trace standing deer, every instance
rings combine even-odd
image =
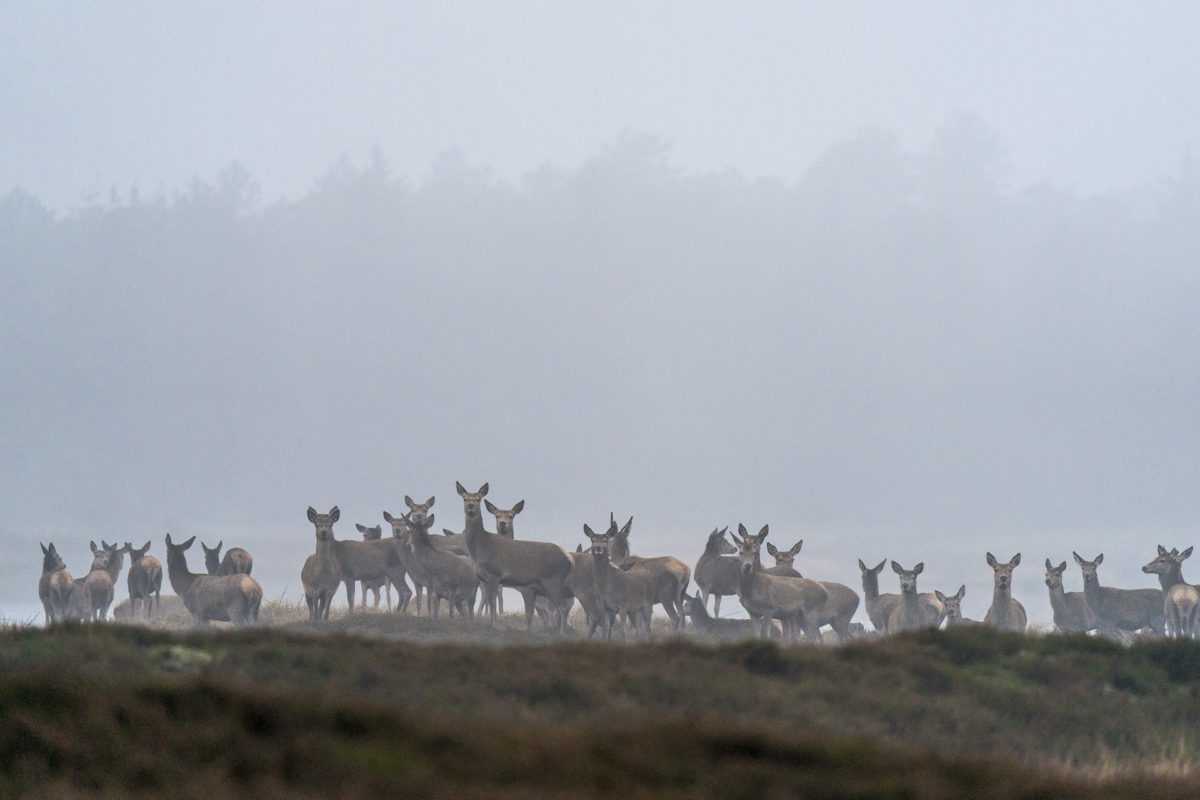
[[[130,557],[130,567],[127,579],[130,602],[130,619],[135,615],[137,601],[142,600],[144,615],[149,620],[156,604],[161,608],[161,595],[162,565],[156,557],[147,555],[152,543],[148,540],[142,548],[133,548],[128,541],[123,547]]]
[[[605,626],[605,640],[612,638],[613,617],[619,614],[627,614],[636,635],[648,641],[651,637],[651,609],[656,600],[657,589],[653,575],[641,570],[623,570],[611,562],[611,543],[617,534],[614,521],[605,533],[597,534],[586,523],[582,528],[590,541],[596,591],[603,603],[606,613],[601,621]]]
[[[719,617],[719,608],[722,596],[736,595],[740,569],[740,562],[736,555],[738,551],[725,537],[728,531],[727,527],[719,530],[715,529],[708,536],[704,552],[697,561],[693,575],[702,601],[706,606],[710,595],[714,597],[713,617]]]
[[[851,621],[859,606],[860,599],[854,591],[841,583],[825,581],[818,581],[827,590],[827,601],[821,610],[817,612],[814,623],[817,628],[826,625],[830,626],[843,644],[849,641]],[[773,572],[780,569],[780,574],[786,574],[783,570],[791,570],[796,577],[804,577],[794,568],[794,561],[803,544],[803,540],[799,540],[791,549],[780,551],[772,543],[767,545],[768,553],[776,559],[776,566],[766,571]]]
[[[307,510],[307,518],[315,526],[315,552],[307,558],[301,572],[301,579],[310,621],[329,620],[330,606],[342,581],[342,570],[334,550],[333,524],[340,518],[340,509],[335,505],[327,514],[319,514],[311,505]]]
[[[347,600],[347,614],[354,614],[355,585],[361,581],[369,581],[387,578],[403,596],[404,590],[400,588],[405,582],[406,573],[402,556],[394,540],[357,541],[332,539],[334,554],[341,569]]]
[[[1084,593],[1089,607],[1095,618],[1098,631],[1109,638],[1120,639],[1118,631],[1135,632],[1149,625],[1158,636],[1164,635],[1165,627],[1164,601],[1163,592],[1158,589],[1142,589],[1128,590],[1101,586],[1098,577],[1098,567],[1103,561],[1103,552],[1089,562],[1073,551],[1073,558],[1080,567],[1084,585]]]
[[[89,574],[82,579],[85,590],[87,615],[92,619],[106,620],[108,609],[114,598],[116,581],[123,566],[123,549],[116,544],[110,545],[102,540],[101,547],[97,547],[94,541],[89,543],[93,554],[93,560]]]
[[[362,593],[360,608],[366,608],[368,590],[374,593],[374,608],[378,609],[380,598],[380,589],[384,590],[386,596],[387,608],[390,612],[392,607],[391,598],[391,583],[389,577],[385,576],[381,578],[365,579],[359,582]],[[382,539],[382,527],[378,525],[369,527],[356,523],[356,528],[361,534],[364,541],[377,541]]]
[[[232,622],[241,625],[257,619],[262,598],[262,588],[255,579],[242,573],[225,576],[211,576],[204,573],[193,573],[188,569],[185,552],[194,542],[195,536],[180,544],[174,544],[169,533],[165,537],[168,576],[172,587],[192,616],[194,623],[203,624],[211,620]]]
[[[595,560],[592,556],[590,548],[585,552],[580,545],[575,553],[569,554],[573,562],[573,567],[567,578],[567,587],[584,610],[588,629],[588,639],[592,638],[598,628],[608,629],[612,623],[609,613],[600,594],[595,577]]]
[[[887,625],[888,633],[894,633],[922,628],[928,624],[917,593],[917,578],[923,570],[923,562],[919,562],[910,570],[906,570],[897,562],[893,560],[890,567],[899,577],[901,591],[899,604],[891,612]]]
[[[1064,592],[1062,576],[1068,564],[1064,561],[1055,566],[1046,558],[1045,582],[1048,590],[1056,629],[1061,632],[1069,632],[1086,633],[1096,628],[1096,620],[1088,605],[1084,592]]]
[[[1186,583],[1182,575],[1182,562],[1192,555],[1192,546],[1181,552],[1174,548],[1168,552],[1162,545],[1158,545],[1158,554],[1156,558],[1141,568],[1145,574],[1158,574],[1164,597],[1164,611],[1167,633],[1175,638],[1197,638],[1200,634],[1197,626],[1200,621],[1200,593],[1195,586]]]
[[[251,574],[253,565],[253,559],[247,551],[239,547],[230,548],[225,554],[224,558],[219,557],[223,544],[223,540],[211,549],[201,541],[202,549],[204,553],[206,569],[209,575]]]
[[[877,632],[887,634],[889,620],[893,611],[900,604],[900,596],[896,594],[879,592],[878,576],[889,561],[886,558],[873,568],[868,567],[860,558],[858,562],[862,578],[865,605],[869,619]],[[945,609],[934,593],[919,593],[918,598],[925,620],[925,624],[932,627],[939,627],[945,615]]]
[[[411,556],[410,567],[430,577],[427,588],[433,601],[432,616],[438,618],[440,605],[439,598],[445,596],[449,605],[449,614],[452,618],[456,609],[463,618],[473,617],[475,599],[480,584],[470,559],[435,547],[428,530],[434,523],[435,515],[430,515],[418,523],[406,514],[405,521],[409,523],[409,536],[408,540]]]
[[[64,562],[52,541],[49,546],[41,545],[43,556],[43,566],[38,588],[39,597],[43,604],[47,626],[63,618],[66,610],[73,582],[72,578],[66,570]]]
[[[1017,553],[1008,563],[1001,563],[988,551],[986,558],[988,564],[994,571],[994,591],[992,603],[984,617],[984,623],[1002,630],[1024,633],[1027,622],[1027,616],[1024,608],[1020,602],[1011,597],[1013,569],[1020,564],[1020,553]]]
[[[618,530],[610,544],[610,559],[624,570],[638,569],[647,572],[651,577],[656,589],[655,601],[662,606],[676,630],[682,628],[685,621],[682,612],[683,596],[687,589],[691,576],[690,566],[671,556],[653,557],[638,557],[630,554],[629,538],[633,521],[631,516],[627,523]]]
[[[965,626],[975,626],[982,625],[982,622],[964,617],[961,610],[961,602],[965,595],[965,585],[960,585],[960,589],[953,595],[946,595],[940,591],[935,590],[934,594],[943,605],[945,612],[944,618],[946,628]]]
[[[571,593],[566,584],[573,565],[572,559],[562,547],[551,543],[512,539],[484,530],[481,515],[482,498],[487,492],[488,484],[484,484],[478,492],[469,492],[456,481],[456,489],[463,499],[468,523],[464,532],[469,553],[481,582],[496,581],[502,586],[531,587],[548,598],[554,618],[553,625],[559,632],[564,631]],[[535,610],[532,595],[524,594],[527,628],[531,628]],[[490,612],[491,624],[495,626],[496,614],[494,607]]]
[[[741,538],[734,537],[740,563],[738,594],[739,600],[748,613],[757,618],[760,638],[768,638],[773,619],[777,617],[783,621],[784,641],[792,642],[796,641],[796,627],[802,627],[808,640],[814,644],[821,644],[820,632],[813,623],[816,614],[827,601],[827,591],[818,582],[807,579],[767,574],[761,566],[760,548],[770,529],[765,524],[757,535],[750,534],[742,523],[737,530]]]

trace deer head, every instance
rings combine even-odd
[[[749,575],[758,570],[760,565],[760,550],[762,544],[769,532],[769,525],[764,525],[757,535],[750,534],[743,524],[738,525],[738,536],[733,537],[738,550],[738,557],[741,563],[741,572],[745,575]]]
[[[912,570],[906,570],[897,561],[891,561],[891,567],[894,572],[898,574],[902,594],[911,594],[915,595],[917,592],[917,577],[923,570],[923,562],[917,563]]]
[[[961,602],[965,594],[965,585],[962,585],[956,594],[947,596],[940,591],[935,590],[935,596],[944,606],[947,625],[951,625],[955,624],[962,619]]]
[[[1051,589],[1060,589],[1063,585],[1062,577],[1067,565],[1065,561],[1057,566],[1052,565],[1052,562],[1047,558],[1045,562],[1046,573],[1045,574],[1045,585]]]
[[[501,509],[485,499],[484,504],[488,512],[494,515],[497,534],[510,538],[514,538],[514,517],[524,509],[524,500],[520,500],[510,509]]]
[[[142,548],[135,548],[128,542],[125,543],[125,550],[129,553],[131,564],[136,564],[143,558],[144,558],[151,546],[151,542],[148,540]]]
[[[1162,546],[1158,544],[1158,554],[1155,559],[1142,567],[1142,571],[1147,574],[1169,575],[1180,576],[1182,562],[1192,555],[1193,548],[1189,546],[1186,550],[1181,552],[1174,548],[1169,552]]]
[[[803,540],[801,540],[787,550],[780,550],[770,543],[767,546],[768,553],[776,559],[776,566],[781,567],[794,568],[793,566],[795,557],[801,549],[803,544]]]
[[[736,547],[730,542],[725,537],[728,532],[728,527],[719,529],[715,529],[709,534],[706,546],[706,552],[715,553],[721,555],[733,555],[738,552]]]
[[[307,510],[307,518],[315,525],[315,534],[317,541],[324,541],[332,539],[333,535],[332,528],[333,524],[337,522],[340,517],[340,509],[335,505],[327,514],[321,514],[317,512],[310,506]]]
[[[381,526],[377,525],[372,527],[368,527],[361,524],[356,524],[356,528],[362,535],[363,541],[373,541],[381,539]]]
[[[456,490],[463,499],[465,514],[468,519],[480,517],[481,500],[488,492],[489,487],[488,483],[483,484],[481,488],[475,493],[469,492],[463,487],[461,483],[456,482]]]
[[[986,555],[988,565],[993,569],[995,586],[1002,591],[1008,591],[1011,587],[1013,570],[1020,562],[1020,553],[1016,554],[1008,563],[1000,563],[989,551]]]
[[[50,543],[48,548],[46,545],[41,545],[44,556],[43,565],[43,572],[50,572],[65,569],[65,563],[57,551],[54,544]]]
[[[409,509],[408,516],[415,524],[419,524],[423,523],[435,501],[435,497],[431,497],[424,503],[419,504],[414,502],[410,497],[405,495],[404,500]]]
[[[1097,569],[1103,560],[1103,553],[1099,554],[1094,560],[1090,561],[1085,560],[1077,553],[1073,551],[1073,556],[1076,562],[1080,567],[1083,581],[1086,587],[1089,584],[1098,585],[1098,578]]]

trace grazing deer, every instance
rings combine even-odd
[[[359,582],[362,593],[360,608],[366,608],[368,590],[374,593],[374,608],[378,609],[380,598],[380,589],[384,590],[386,596],[387,608],[390,612],[392,607],[391,598],[391,580],[385,576],[381,578],[365,579]],[[361,534],[364,541],[377,541],[382,539],[382,527],[378,525],[369,527],[356,523],[356,528]]]
[[[638,557],[630,554],[629,538],[633,521],[631,516],[627,523],[618,530],[610,544],[610,559],[623,570],[642,569],[650,575],[656,588],[656,602],[661,605],[672,622],[672,626],[677,630],[683,627],[685,621],[682,612],[682,601],[691,577],[691,568],[680,560],[670,556],[654,557]]]
[[[148,541],[140,548],[133,548],[130,542],[125,543],[124,548],[130,557],[130,567],[127,579],[130,602],[129,615],[133,618],[138,600],[142,600],[144,616],[149,620],[156,604],[161,609],[161,597],[162,565],[156,557],[147,554],[152,542]]]
[[[1088,605],[1084,592],[1064,592],[1062,576],[1068,564],[1064,561],[1055,567],[1048,558],[1045,563],[1045,581],[1048,591],[1056,629],[1061,632],[1069,632],[1086,633],[1096,628],[1096,620]]]
[[[418,523],[406,514],[403,519],[409,524],[408,543],[411,555],[410,567],[429,577],[428,589],[433,600],[432,617],[438,618],[440,605],[439,598],[445,596],[449,605],[449,614],[452,618],[456,609],[463,618],[473,617],[475,599],[480,584],[470,559],[436,548],[428,531],[435,521],[435,515],[430,515]]]
[[[221,559],[220,554],[223,544],[223,540],[211,549],[201,541],[202,550],[204,554],[206,569],[209,575],[251,574],[253,565],[253,559],[247,551],[239,547],[230,548]]]
[[[611,639],[614,616],[620,614],[627,614],[636,635],[648,641],[651,637],[651,609],[656,600],[657,589],[653,576],[642,570],[623,570],[611,561],[611,544],[616,535],[616,527],[614,521],[605,533],[597,534],[586,524],[582,527],[591,544],[590,551],[593,561],[594,578],[597,593],[603,603],[606,612],[602,617],[602,622],[605,626],[605,639]]]
[[[39,597],[43,604],[47,625],[64,618],[73,584],[73,580],[65,568],[65,563],[52,542],[47,546],[41,545],[43,556],[43,567],[39,582]]]
[[[1192,546],[1181,552],[1174,548],[1169,552],[1159,544],[1156,558],[1141,568],[1145,574],[1158,574],[1164,597],[1164,611],[1167,633],[1175,638],[1196,638],[1200,633],[1197,626],[1200,621],[1200,593],[1195,586],[1186,583],[1182,575],[1182,562],[1192,555]]]
[[[713,617],[719,617],[719,608],[722,596],[736,595],[740,568],[740,562],[736,555],[738,551],[725,537],[728,531],[727,527],[719,530],[715,529],[708,536],[704,552],[697,561],[693,575],[703,603],[707,606],[710,595],[715,598],[714,602]]]
[[[962,614],[961,602],[965,595],[965,585],[960,585],[958,592],[953,595],[946,595],[940,591],[935,590],[934,594],[943,605],[945,611],[944,618],[946,628],[964,626],[979,626],[984,622],[967,618]]]
[[[310,621],[329,620],[330,606],[342,581],[342,570],[334,550],[333,524],[340,518],[340,509],[335,505],[327,514],[319,514],[311,505],[307,510],[307,518],[315,526],[315,553],[307,557],[300,574]]]
[[[484,484],[478,492],[469,492],[456,481],[456,489],[464,501],[467,523],[464,533],[469,553],[481,583],[496,581],[500,586],[529,587],[546,596],[552,610],[553,626],[560,632],[564,630],[571,594],[566,584],[573,565],[572,559],[562,547],[551,543],[512,539],[484,530],[481,517],[482,500],[488,489],[488,484]],[[535,609],[532,594],[524,593],[527,628],[531,628]],[[490,611],[490,623],[495,626],[496,613],[494,607]]]
[[[1148,626],[1160,637],[1165,634],[1164,596],[1160,589],[1141,589],[1127,590],[1101,586],[1098,577],[1098,567],[1103,561],[1103,552],[1091,561],[1086,560],[1073,551],[1073,558],[1080,567],[1084,585],[1084,594],[1089,607],[1095,618],[1098,631],[1109,638],[1120,639],[1118,631],[1133,632]]]
[[[691,596],[685,592],[683,596],[683,613],[691,618],[693,627],[701,636],[725,640],[735,640],[756,637],[756,623],[748,619],[727,619],[716,618],[709,615],[705,604],[699,596]]]
[[[859,606],[860,599],[854,591],[841,583],[824,581],[818,581],[827,590],[827,602],[817,614],[814,623],[817,628],[826,625],[830,626],[843,644],[849,641],[851,621]],[[789,570],[797,577],[804,577],[794,568],[794,561],[803,544],[803,540],[799,540],[791,549],[781,551],[768,542],[767,549],[769,554],[775,558],[776,566],[765,571],[775,574],[775,570],[779,570],[779,574],[789,574],[784,570]]]
[[[254,578],[242,573],[225,576],[212,576],[202,573],[193,573],[188,569],[185,552],[194,542],[195,536],[179,544],[173,543],[169,532],[165,537],[168,577],[171,585],[197,624],[204,624],[211,620],[232,622],[241,625],[257,619],[262,598],[262,588]]]
[[[807,579],[767,574],[762,567],[760,553],[761,546],[770,529],[765,524],[757,535],[750,534],[742,523],[738,525],[739,538],[734,537],[740,563],[740,570],[737,594],[741,603],[748,613],[758,618],[759,638],[768,638],[771,620],[777,617],[783,621],[785,642],[795,642],[797,625],[803,629],[807,639],[814,644],[822,643],[819,631],[813,622],[817,611],[826,604],[828,592],[818,582]]]
[[[1008,563],[1001,563],[988,551],[986,558],[988,564],[994,571],[994,591],[992,603],[985,615],[984,623],[1001,630],[1024,633],[1027,622],[1027,615],[1021,603],[1011,596],[1013,569],[1020,564],[1020,553],[1017,553]]]
[[[919,562],[910,570],[905,569],[894,559],[891,563],[892,570],[898,575],[901,590],[899,604],[891,612],[887,625],[889,633],[918,629],[927,626],[927,620],[922,608],[917,591],[917,578],[923,570],[923,562]]]

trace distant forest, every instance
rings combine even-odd
[[[1086,196],[1056,186],[1008,186],[1002,146],[969,117],[950,124],[925,152],[908,152],[886,131],[870,131],[832,147],[794,180],[749,180],[735,173],[694,174],[672,166],[668,144],[631,132],[577,167],[544,166],[511,183],[449,152],[419,181],[393,174],[381,153],[362,166],[339,160],[303,197],[264,203],[250,168],[236,164],[173,195],[115,190],[110,200],[56,214],[20,187],[0,198],[0,443],[5,454],[2,496],[18,507],[5,526],[100,526],[103,519],[209,520],[302,525],[301,509],[367,495],[440,492],[439,519],[458,524],[453,480],[504,486],[499,504],[534,495],[555,520],[599,522],[612,504],[602,486],[634,510],[708,501],[682,524],[697,535],[711,527],[715,508],[800,509],[818,524],[953,523],[992,513],[1008,520],[1132,524],[1151,516],[1177,522],[1200,518],[1194,471],[1200,438],[1200,180],[1192,160],[1128,193]]]

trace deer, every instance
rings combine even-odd
[[[947,595],[936,589],[934,593],[945,609],[944,619],[946,628],[976,626],[983,625],[982,621],[975,620],[964,617],[961,610],[961,602],[965,595],[965,585],[960,585],[959,590],[953,595]]]
[[[488,489],[487,482],[476,492],[469,492],[457,481],[456,488],[463,500],[468,523],[464,531],[468,551],[481,583],[496,581],[500,586],[529,587],[546,596],[553,612],[553,625],[560,633],[565,629],[568,604],[572,595],[566,584],[573,565],[572,559],[562,547],[551,543],[512,539],[484,530],[480,511],[482,500]],[[531,628],[535,609],[531,594],[524,594],[527,629]],[[494,627],[496,620],[495,607],[490,609],[490,622]]]
[[[109,607],[114,599],[116,581],[123,566],[123,558],[124,550],[114,543],[110,545],[102,540],[99,548],[93,540],[90,544],[93,555],[93,560],[90,571],[82,580],[85,590],[87,616],[94,620],[106,620]]]
[[[878,576],[889,561],[886,558],[874,567],[869,567],[859,558],[858,563],[862,577],[865,605],[869,619],[877,633],[888,634],[888,623],[892,612],[901,600],[898,594],[879,592]],[[920,593],[918,597],[925,619],[925,624],[932,627],[939,627],[946,612],[934,593]]]
[[[818,628],[826,624],[833,629],[841,644],[849,642],[851,621],[859,606],[860,598],[853,590],[841,583],[822,581],[818,581],[827,590],[827,602],[817,614],[813,624]],[[775,558],[776,566],[765,571],[774,574],[777,569],[780,574],[787,574],[784,570],[789,570],[797,577],[804,577],[794,568],[794,561],[803,544],[803,539],[788,549],[781,551],[769,542],[767,548],[769,554]]]
[[[334,505],[327,514],[320,514],[310,505],[307,510],[307,518],[315,527],[315,552],[306,559],[301,572],[301,580],[309,613],[310,622],[329,620],[330,606],[342,581],[343,573],[333,547],[334,538],[332,526],[340,517],[340,509]]]
[[[702,602],[707,606],[710,595],[714,597],[713,617],[719,617],[719,609],[722,596],[736,595],[738,579],[740,572],[740,563],[736,555],[738,551],[725,537],[728,531],[727,527],[719,530],[715,528],[708,536],[704,552],[697,561],[693,574]]]
[[[1166,619],[1166,633],[1174,638],[1197,638],[1200,633],[1197,626],[1200,621],[1200,593],[1196,586],[1186,583],[1182,575],[1182,562],[1192,555],[1192,546],[1181,552],[1174,548],[1169,552],[1159,544],[1157,557],[1141,568],[1145,574],[1158,574],[1164,597],[1164,615]]]
[[[587,638],[591,639],[598,628],[607,628],[612,622],[608,619],[612,616],[607,610],[601,597],[595,581],[595,561],[591,554],[590,548],[585,552],[580,544],[575,553],[568,553],[573,562],[573,567],[567,578],[567,587],[584,610],[588,629]]]
[[[360,608],[366,608],[368,590],[374,593],[374,608],[378,609],[380,598],[380,590],[383,589],[385,593],[388,611],[392,609],[391,594],[391,583],[389,577],[385,576],[381,578],[371,578],[360,581],[360,586],[362,593]],[[356,529],[362,534],[363,541],[377,541],[382,539],[382,525],[368,526],[356,523]],[[403,588],[407,591],[407,585]]]
[[[191,615],[195,624],[206,624],[210,621],[228,621],[240,626],[257,619],[262,598],[262,588],[254,578],[243,573],[224,576],[213,576],[203,573],[193,573],[188,569],[185,553],[195,541],[195,535],[180,544],[173,543],[169,532],[165,538],[168,576],[171,586]]]
[[[405,582],[406,572],[403,558],[394,540],[355,541],[332,538],[333,550],[341,569],[348,605],[347,614],[354,614],[355,585],[362,580],[372,581],[386,578],[403,594],[400,588]],[[396,609],[402,610],[399,604]]]
[[[604,533],[597,534],[585,523],[583,529],[591,544],[590,551],[593,562],[593,574],[596,591],[602,602],[606,613],[602,615],[602,623],[605,627],[604,637],[607,641],[612,638],[613,618],[619,614],[627,615],[637,636],[647,641],[651,639],[651,611],[657,595],[657,587],[653,575],[643,570],[623,570],[611,561],[612,542],[616,535],[616,522],[611,522],[608,530]]]
[[[43,566],[38,589],[40,598],[43,604],[47,626],[64,618],[74,580],[66,570],[65,563],[52,541],[48,546],[40,544],[43,554]]]
[[[709,616],[705,602],[698,596],[693,596],[684,592],[682,605],[683,613],[691,618],[693,628],[701,635],[705,637],[729,640],[752,638],[756,635],[756,622],[748,619],[725,619]]]
[[[239,547],[233,547],[226,551],[224,558],[220,558],[220,552],[223,546],[223,540],[211,549],[201,541],[202,550],[204,554],[206,569],[209,575],[251,574],[253,565],[253,559],[247,551]]]
[[[130,619],[135,615],[137,601],[142,600],[144,616],[149,620],[156,604],[161,608],[162,565],[156,557],[147,555],[152,541],[148,540],[141,548],[135,548],[127,541],[123,547],[130,557],[130,565],[127,581],[130,600]]]
[[[629,540],[633,520],[631,516],[626,524],[618,529],[610,544],[610,559],[624,570],[643,570],[650,575],[656,588],[656,602],[661,605],[671,620],[673,629],[680,630],[686,621],[682,613],[683,595],[686,591],[691,577],[691,569],[687,564],[671,556],[653,557],[631,556]]]
[[[890,613],[887,625],[888,633],[894,633],[918,629],[929,626],[917,592],[917,579],[924,568],[923,562],[919,562],[910,570],[904,568],[897,562],[893,560],[890,567],[899,577],[900,589],[900,602]]]
[[[1073,557],[1080,567],[1084,585],[1084,594],[1089,608],[1095,618],[1098,631],[1108,638],[1121,639],[1117,631],[1133,632],[1148,626],[1159,636],[1165,635],[1164,593],[1159,589],[1138,589],[1128,590],[1101,586],[1098,577],[1098,567],[1103,561],[1103,552],[1089,562],[1073,551]]]
[[[738,536],[733,537],[738,550],[740,568],[737,594],[741,603],[748,613],[757,618],[759,638],[768,638],[772,620],[777,616],[783,621],[784,637],[785,642],[794,642],[796,638],[796,627],[802,628],[808,640],[818,646],[821,642],[819,631],[813,622],[816,614],[828,600],[828,593],[819,583],[808,579],[768,574],[762,568],[760,554],[761,546],[769,532],[769,526],[764,525],[757,535],[750,534],[743,524],[738,524]]]
[[[409,527],[408,545],[411,553],[410,567],[415,569],[419,564],[420,572],[431,577],[427,587],[433,601],[432,616],[438,618],[440,605],[438,597],[445,597],[449,605],[449,615],[453,617],[455,610],[464,618],[473,617],[475,599],[478,592],[479,582],[470,559],[436,547],[429,532],[436,516],[431,514],[418,523],[408,515],[403,516]]]
[[[1056,630],[1068,633],[1086,633],[1096,629],[1096,620],[1088,605],[1084,592],[1065,592],[1062,577],[1068,563],[1064,561],[1055,567],[1048,557],[1045,562],[1045,583],[1048,588],[1049,598],[1053,613],[1053,618]]]
[[[1027,622],[1027,615],[1021,603],[1012,597],[1012,575],[1014,568],[1020,564],[1020,553],[1017,553],[1008,563],[1001,563],[988,551],[985,559],[994,572],[994,590],[992,603],[985,615],[984,623],[1001,630],[1024,633]]]

